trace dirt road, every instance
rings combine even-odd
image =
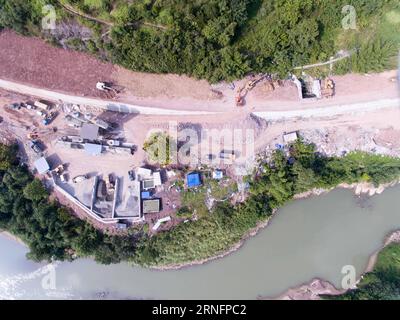
[[[147,107],[120,102],[103,100],[83,97],[70,95],[58,92],[36,88],[0,79],[0,88],[22,94],[29,95],[51,100],[84,105],[88,105],[114,111],[147,115],[170,116],[182,116],[221,115],[225,112],[198,111],[167,109],[168,108]],[[313,108],[284,111],[253,112],[253,114],[268,121],[285,121],[300,118],[306,119],[309,118],[320,118],[333,117],[347,114],[351,114],[375,111],[387,108],[400,108],[400,98],[392,98],[390,99],[381,99],[367,102],[350,104],[338,105],[320,108]],[[224,121],[224,116],[220,120]]]
[[[123,89],[115,100],[120,104],[130,104],[136,106],[171,110],[203,112],[223,112],[225,116],[233,112],[241,112],[248,113],[253,112],[287,111],[319,108],[388,99],[398,98],[398,84],[395,80],[397,74],[395,70],[378,74],[351,74],[333,77],[336,84],[336,95],[331,99],[316,100],[312,99],[299,100],[297,90],[290,81],[285,81],[282,85],[271,88],[267,82],[260,82],[246,97],[246,106],[239,111],[235,106],[235,97],[238,89],[245,85],[250,79],[237,80],[232,83],[221,83],[212,85],[204,80],[199,80],[182,75],[170,74],[155,74],[131,71],[97,59],[93,55],[71,50],[66,50],[52,46],[41,39],[32,37],[24,37],[3,29],[0,33],[0,79],[73,96],[97,99],[104,98],[95,87],[98,81],[109,82]],[[167,111],[167,115],[173,114]]]
[[[391,99],[381,99],[367,102],[351,104],[338,105],[321,108],[305,109],[286,111],[253,112],[253,114],[268,121],[285,121],[299,119],[332,117],[349,114],[355,114],[367,112],[371,112],[389,108],[400,108],[400,98],[393,98]]]
[[[169,115],[167,116],[176,115],[188,116],[193,115],[208,115],[213,114],[213,112],[201,111],[191,111],[167,109],[140,106],[136,105],[113,101],[109,101],[103,100],[70,95],[54,91],[41,89],[4,80],[0,80],[0,88],[19,93],[56,101],[60,100],[64,102],[82,105],[88,105],[109,110],[130,113],[136,113],[146,115]]]

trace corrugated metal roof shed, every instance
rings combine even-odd
[[[142,183],[143,189],[146,190],[151,189],[155,187],[154,180],[155,179],[145,179],[147,180],[143,180]]]
[[[143,212],[144,214],[149,213],[156,213],[160,212],[160,199],[154,199],[150,200],[143,200]]]
[[[102,146],[97,144],[94,144],[86,143],[84,146],[85,151],[87,154],[96,156],[101,154],[102,152]]]
[[[44,157],[37,159],[34,163],[34,165],[37,170],[39,174],[44,174],[50,170],[50,167],[47,161]]]
[[[152,173],[152,170],[151,169],[143,168],[137,168],[136,172],[137,174],[137,175],[141,176],[142,180],[143,178],[147,178],[151,177]]]
[[[298,139],[298,135],[297,132],[290,132],[292,133],[288,133],[283,136],[283,139],[285,143],[290,143],[294,142]]]
[[[160,186],[162,185],[162,181],[161,174],[160,172],[154,172],[153,176],[154,178],[154,185],[156,186]]]
[[[98,126],[92,124],[88,124],[84,123],[82,127],[80,133],[81,138],[89,140],[95,140],[98,138],[99,128]]]

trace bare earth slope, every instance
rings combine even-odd
[[[72,92],[77,95],[96,95],[95,88],[96,82],[100,79],[107,80],[111,80],[110,76],[114,69],[113,65],[103,63],[91,56],[77,52],[64,50],[57,48],[38,39],[19,36],[10,31],[4,31],[0,33],[0,78],[12,80],[54,90]]]
[[[34,87],[76,96],[101,97],[95,88],[96,82],[101,81],[109,81],[125,88],[116,101],[146,107],[191,111],[225,112],[227,113],[238,112],[234,102],[237,89],[245,84],[249,80],[243,79],[234,83],[234,89],[230,85],[223,83],[213,86],[205,81],[198,80],[184,76],[169,74],[164,75],[134,72],[103,62],[88,54],[56,48],[37,38],[29,38],[18,35],[11,31],[2,31],[0,35],[0,79],[28,85]],[[349,105],[369,101],[381,101],[387,99],[393,99],[398,97],[397,83],[391,80],[396,76],[395,71],[369,75],[356,75],[352,74],[334,78],[336,83],[336,94],[334,98],[316,101],[312,99],[299,101],[296,90],[290,82],[286,83],[272,92],[265,89],[266,83],[261,83],[251,92],[246,96],[246,106],[241,109],[244,113],[252,112],[289,111]]]
[[[109,63],[105,63],[88,54],[57,48],[37,38],[29,38],[18,35],[11,31],[2,31],[0,35],[0,78],[33,85],[37,87],[67,92],[83,96],[97,96],[95,86],[98,81],[114,82],[126,88],[130,94],[139,97],[155,97],[159,96],[170,97],[190,97],[194,99],[207,99],[212,97],[211,86],[205,81],[200,81],[183,76],[173,75],[158,75],[132,72]]]

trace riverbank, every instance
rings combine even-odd
[[[94,236],[99,237],[94,250],[87,251],[82,256],[91,257],[99,263],[114,264],[124,261],[137,265],[158,270],[174,270],[190,266],[204,264],[232,253],[241,248],[247,239],[256,235],[263,228],[267,227],[273,216],[279,222],[281,215],[276,215],[277,211],[284,212],[286,207],[291,208],[294,198],[307,197],[310,193],[297,194],[296,190],[306,190],[315,186],[340,186],[342,181],[370,180],[377,185],[394,179],[398,180],[400,159],[359,152],[350,154],[343,158],[336,157],[322,158],[315,156],[315,146],[304,144],[299,140],[290,151],[297,161],[296,166],[289,164],[288,157],[281,152],[275,152],[270,161],[260,162],[260,172],[256,172],[249,191],[249,196],[244,203],[234,206],[227,204],[216,206],[211,214],[192,223],[182,224],[167,232],[162,232],[151,237],[141,237],[133,247],[132,238],[103,235],[92,228],[88,229]],[[85,243],[89,237],[86,233],[80,231],[72,234],[69,228],[54,231],[51,238],[45,240],[49,250],[43,251],[33,249],[43,247],[42,243],[30,243],[32,249],[31,254],[39,253],[38,257],[31,257],[39,261],[52,258],[55,252],[62,253],[54,259],[65,260],[70,252],[76,252],[81,248],[80,243]],[[88,228],[83,222],[73,217],[61,208],[53,204],[48,204],[47,209],[40,212],[41,216],[32,215],[32,221],[26,221],[26,229],[36,219],[41,218],[40,222],[57,222],[62,219],[68,219],[81,228]],[[41,199],[33,198],[30,192],[31,187],[39,188],[37,180],[30,181],[29,176],[23,169],[17,167],[26,177],[27,182],[23,194],[23,200],[32,205],[32,213],[36,203],[45,198],[45,190]],[[287,286],[279,287],[272,295],[278,294],[290,286],[312,278],[320,272],[317,267],[314,272],[306,274],[302,279],[288,282]],[[287,225],[282,227],[283,232],[296,234],[303,223],[302,219],[295,224],[291,221],[286,221]],[[356,203],[349,192],[341,192],[346,193],[350,205],[341,209],[335,216],[351,213]],[[386,185],[376,188],[371,185],[364,185],[354,184],[355,192],[376,189],[373,193],[383,190]],[[315,215],[323,207],[303,212],[303,219],[319,220],[321,216]],[[11,181],[4,180],[9,192],[14,194],[19,191]],[[70,246],[53,246],[61,242],[50,241],[57,238],[61,235],[69,236],[62,241]],[[369,256],[381,243],[369,249],[364,255],[366,261]],[[305,243],[311,240],[306,237],[302,239],[294,239],[287,244],[289,248],[294,240]],[[10,219],[8,230],[19,230],[12,224],[18,219]],[[48,229],[38,229],[33,236],[42,234]],[[56,209],[60,215],[44,216],[48,212],[54,212]],[[18,218],[22,213],[18,210],[13,210],[13,215]],[[389,232],[394,224],[385,227],[385,234]],[[317,200],[301,201],[301,204],[321,201]],[[354,228],[348,228],[348,234],[354,235]],[[287,276],[297,269],[294,264]],[[361,271],[366,266],[362,264],[356,268]],[[31,239],[30,233],[22,238]],[[325,169],[321,172],[315,169],[321,167]],[[324,233],[314,239],[324,238]],[[322,265],[326,259],[322,259],[318,265]],[[200,269],[212,268],[214,264]],[[272,250],[277,250],[278,246],[274,245]],[[297,255],[292,252],[286,256]],[[263,236],[271,233],[264,231]],[[336,277],[334,284],[339,285]],[[276,164],[272,168],[270,162]],[[358,250],[359,244],[353,250]],[[337,276],[337,270],[332,272]],[[333,279],[322,275],[326,279]],[[361,207],[357,211],[363,211]]]
[[[266,220],[261,222],[254,228],[244,235],[243,238],[229,249],[223,252],[212,257],[187,263],[175,264],[166,266],[158,267],[150,267],[150,269],[157,271],[163,271],[178,270],[195,266],[203,265],[225,257],[235,252],[241,248],[248,239],[255,236],[262,230],[266,228],[271,220],[272,217]]]
[[[61,289],[71,287],[70,279],[72,275],[81,279],[79,286],[70,291],[73,299],[94,297],[91,293],[107,291],[123,296],[141,299],[254,299],[261,297],[276,298],[288,289],[310,281],[316,277],[323,279],[340,288],[342,275],[340,271],[343,265],[354,264],[359,276],[366,266],[370,255],[382,245],[384,237],[394,229],[400,227],[400,217],[395,209],[400,190],[398,186],[386,191],[381,195],[367,200],[366,206],[362,206],[352,193],[343,189],[338,189],[326,195],[292,202],[281,209],[271,222],[266,231],[251,239],[236,253],[206,265],[178,271],[157,272],[144,268],[138,268],[126,263],[104,266],[96,263],[91,259],[80,259],[72,263],[62,263],[57,269],[57,279]],[[1,236],[0,246],[3,253],[2,274],[18,274],[37,270],[38,265],[25,259],[27,249]],[[23,288],[37,285],[28,281]],[[346,225],[341,224],[344,218]],[[239,274],[241,280],[237,281]],[[378,264],[383,261],[379,259]]]
[[[240,241],[224,252],[208,258],[190,262],[159,267],[151,267],[152,270],[160,271],[177,270],[194,266],[203,265],[230,255],[240,249],[248,239],[255,236],[264,229],[267,228],[271,220],[276,215],[278,210],[274,210],[271,216],[266,220],[261,222],[254,228],[244,235]],[[377,187],[370,183],[365,182],[350,184],[343,183],[334,188],[328,189],[314,189],[294,196],[293,200],[299,200],[308,198],[314,196],[319,196],[330,192],[338,188],[352,190],[356,196],[366,195],[371,196],[382,194],[387,188],[393,187],[399,184],[400,180],[396,180],[392,182],[380,185]],[[332,285],[319,279],[315,279],[309,284],[305,284],[298,289],[303,290],[308,286],[312,295],[320,294],[340,294],[341,291],[337,291]],[[295,288],[290,290],[296,291],[297,289]],[[325,290],[331,290],[328,292]]]
[[[371,196],[382,194],[387,188],[394,187],[400,183],[400,179],[399,179],[389,183],[382,184],[377,187],[374,184],[366,182],[349,184],[345,183],[340,184],[336,187],[329,189],[316,188],[311,190],[294,196],[294,199],[297,200],[303,199],[314,196],[319,196],[328,193],[337,188],[352,190],[356,196],[366,195]]]
[[[347,290],[341,290],[337,289],[334,285],[327,281],[320,279],[316,278],[310,282],[294,288],[291,288],[277,298],[275,300],[321,300],[320,295],[341,295],[347,292]],[[400,243],[400,230],[397,230],[387,236],[382,247],[380,248],[370,256],[366,269],[357,281],[355,285],[358,285],[365,275],[373,271],[377,263],[379,253],[392,243]]]
[[[18,243],[24,246],[24,247],[28,247],[21,239],[7,231],[1,231],[0,229],[0,236],[4,237],[8,239]]]

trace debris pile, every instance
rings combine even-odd
[[[306,142],[315,144],[319,152],[328,156],[342,156],[353,151],[362,151],[374,153],[391,156],[400,156],[400,148],[393,145],[395,144],[385,143],[381,143],[380,135],[381,131],[377,129],[354,128],[355,127],[340,131],[336,129],[316,129],[300,131],[300,134]]]

